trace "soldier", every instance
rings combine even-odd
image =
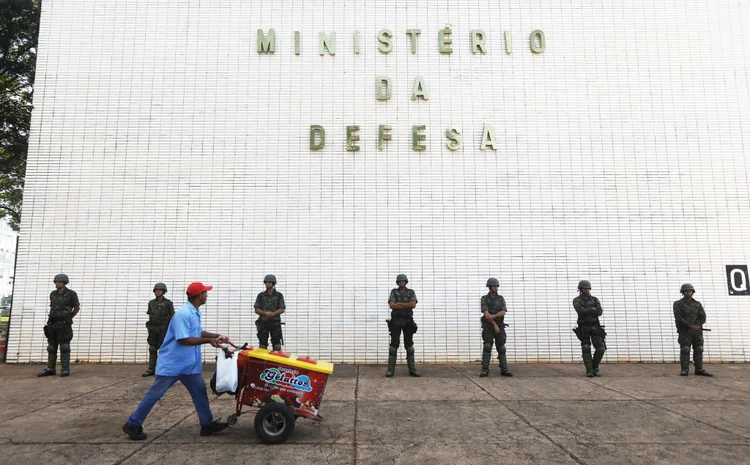
[[[389,330],[391,339],[389,349],[388,368],[386,373],[386,377],[392,377],[394,373],[398,350],[400,343],[400,337],[402,330],[404,335],[403,339],[407,354],[407,363],[410,376],[421,377],[420,373],[416,370],[415,365],[413,336],[417,331],[418,328],[413,319],[413,310],[416,306],[418,302],[414,291],[405,287],[408,283],[408,277],[404,274],[399,274],[396,279],[397,288],[392,289],[390,293],[388,303],[391,310],[391,316],[388,322]]]
[[[280,315],[285,313],[285,304],[283,295],[274,288],[277,282],[275,275],[267,274],[264,279],[266,290],[258,294],[254,306],[255,313],[260,316],[255,323],[258,331],[257,334],[260,348],[268,349],[268,339],[270,334],[273,350],[277,351],[281,350],[283,342],[283,338]]]
[[[578,316],[577,321],[578,328],[574,332],[581,342],[582,350],[582,356],[586,370],[586,377],[600,377],[599,365],[606,350],[605,338],[606,334],[600,324],[598,317],[602,315],[602,308],[598,299],[590,294],[591,284],[588,280],[583,280],[578,283],[579,296],[573,299],[573,306]],[[595,349],[595,352],[592,361],[591,347],[592,343]]]
[[[57,274],[53,281],[57,290],[50,292],[50,311],[47,324],[43,329],[48,341],[48,367],[36,375],[39,377],[52,376],[56,375],[56,364],[58,345],[60,350],[61,366],[61,377],[67,377],[70,373],[70,343],[73,337],[72,323],[74,318],[80,310],[80,304],[76,292],[65,287],[69,282],[68,276],[64,274]]]
[[[489,278],[485,286],[489,289],[489,293],[481,298],[481,310],[483,315],[481,319],[482,325],[483,352],[482,357],[482,369],[480,373],[480,377],[486,377],[489,373],[489,365],[491,358],[491,352],[494,341],[496,345],[501,372],[501,376],[510,377],[514,375],[509,371],[507,362],[505,346],[507,338],[505,330],[504,317],[507,313],[507,309],[505,300],[502,296],[498,294],[499,282],[496,278]]]
[[[692,284],[685,283],[680,288],[683,298],[674,302],[673,311],[678,334],[678,342],[680,346],[680,354],[681,376],[688,376],[689,372],[691,344],[693,347],[693,358],[696,375],[712,377],[711,373],[703,369],[703,344],[702,327],[706,320],[706,315],[702,304],[693,298],[695,290]]]
[[[153,291],[155,298],[150,301],[148,305],[148,312],[149,320],[146,325],[148,331],[149,359],[149,367],[142,375],[143,377],[154,376],[155,374],[158,351],[164,339],[169,323],[175,312],[172,302],[164,297],[167,292],[167,286],[163,283],[159,282],[154,287]]]

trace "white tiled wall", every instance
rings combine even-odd
[[[34,111],[8,361],[24,362],[46,359],[43,327],[54,274],[66,271],[83,305],[75,324],[74,359],[128,362],[147,359],[146,308],[154,282],[165,281],[178,307],[192,279],[215,285],[204,312],[204,327],[255,343],[252,304],[266,273],[275,273],[287,303],[285,334],[288,351],[335,361],[382,362],[387,358],[387,297],[397,273],[407,273],[418,296],[416,348],[422,362],[471,361],[480,357],[479,303],[487,277],[498,277],[509,307],[509,357],[515,361],[578,361],[579,345],[571,331],[575,318],[570,302],[579,279],[590,279],[604,306],[609,361],[674,361],[679,356],[671,310],[681,282],[693,282],[708,314],[707,356],[714,361],[747,361],[750,350],[750,296],[728,296],[725,265],[750,263],[750,193],[746,152],[750,146],[750,3],[724,0],[600,2],[578,1],[404,1],[254,2],[235,0],[44,0]],[[276,54],[256,53],[256,29],[276,30]],[[337,55],[318,56],[317,34],[336,31]],[[312,123],[326,127],[326,148],[311,152],[307,133]],[[376,101],[376,75],[389,75],[395,87],[390,101]],[[472,55],[469,41],[472,28],[487,32],[488,54]],[[452,24],[454,52],[447,56],[438,52],[438,30]],[[479,151],[483,125],[494,125],[498,151]],[[394,32],[394,49],[388,55],[378,52],[377,32],[384,27]],[[346,152],[346,125],[360,125],[361,151]],[[411,150],[411,127],[426,124],[426,152]],[[449,152],[444,134],[449,125],[461,129],[465,146]],[[411,101],[411,87],[418,74],[426,79],[429,101]],[[537,56],[529,51],[529,33],[544,30],[547,50]],[[381,152],[377,148],[378,124],[391,124],[393,139]],[[421,28],[417,54],[411,54],[406,29]],[[512,55],[505,54],[504,30],[512,35]],[[294,31],[301,32],[301,55],[294,54]],[[353,31],[360,31],[360,54],[354,54]]]

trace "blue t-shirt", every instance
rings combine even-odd
[[[201,318],[201,313],[188,301],[176,312],[170,322],[163,342],[159,350],[156,369],[156,376],[176,376],[190,374],[201,374],[202,370],[201,345],[189,346],[180,344],[178,340],[190,337],[200,338],[202,333]]]

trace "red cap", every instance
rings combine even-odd
[[[207,286],[200,282],[192,282],[188,287],[186,292],[188,296],[195,296],[205,291],[209,291],[213,289],[213,286]]]

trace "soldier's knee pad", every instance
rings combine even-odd
[[[158,352],[158,347],[156,346],[149,346],[149,353],[152,354],[157,354]]]
[[[57,347],[51,344],[48,344],[47,349],[48,353],[54,355],[57,353]]]
[[[483,351],[486,352],[490,352],[492,348],[492,343],[487,343],[486,341],[483,345]]]
[[[395,347],[391,345],[390,347],[389,345],[389,355],[397,355],[397,351],[398,347]]]
[[[414,352],[414,350],[413,345],[405,348],[407,349],[406,350],[407,354],[413,354]]]
[[[591,345],[587,344],[582,344],[581,346],[584,351],[590,351],[591,349]]]
[[[606,350],[606,348],[604,347],[599,347],[595,349],[595,354],[603,354]]]
[[[396,338],[392,337],[390,346],[396,349],[398,349],[400,346],[400,340]]]
[[[680,347],[680,351],[681,355],[689,355],[690,353],[690,346],[688,345],[684,345]]]
[[[506,354],[506,347],[504,344],[499,346],[498,345],[497,352],[498,350],[498,354],[502,355]]]
[[[693,347],[694,353],[694,354],[698,355],[702,355],[703,351],[703,345],[696,345]]]
[[[60,346],[60,352],[63,353],[69,353],[70,351],[70,344],[68,343],[61,343]]]

